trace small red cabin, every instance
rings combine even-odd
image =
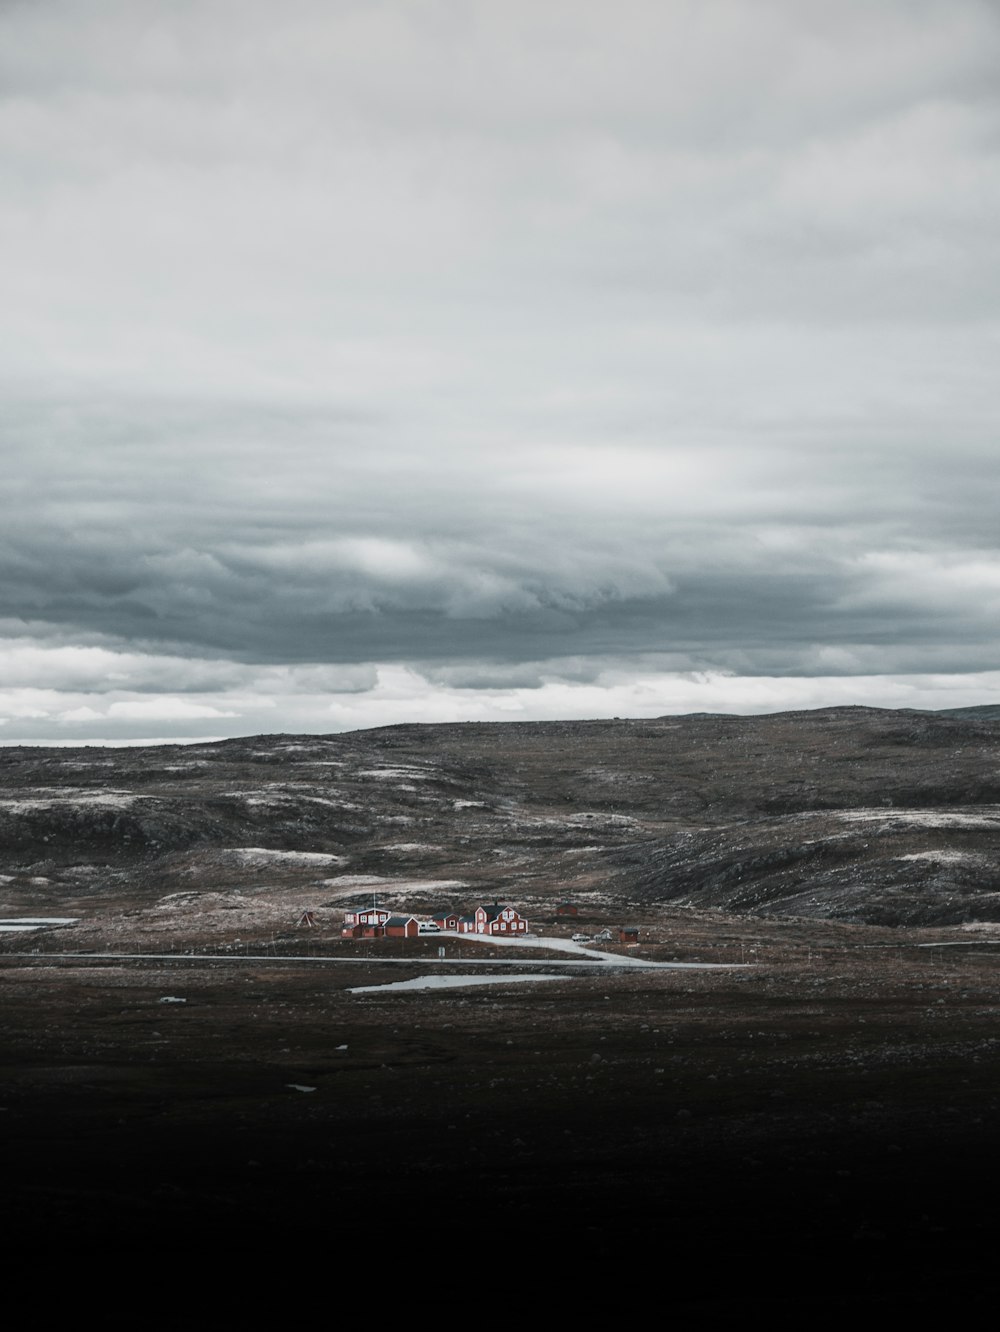
[[[388,918],[384,927],[385,937],[402,938],[409,938],[416,937],[419,932],[419,923],[415,917],[411,916],[393,915]]]

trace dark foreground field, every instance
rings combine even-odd
[[[663,718],[656,721],[405,727],[333,737],[268,737],[139,751],[0,749],[0,921],[31,915],[74,919],[67,928],[0,934],[0,1161],[5,1259],[23,1288],[158,1326],[271,1312],[291,1321],[346,1311],[418,1300],[448,1316],[541,1309],[655,1308],[660,1317],[884,1311],[959,1313],[991,1309],[1000,1179],[1000,723],[984,712],[965,717],[844,709],[756,718]],[[531,950],[559,979],[469,988],[350,994],[350,990],[487,962],[488,950],[454,940],[374,943],[341,941],[343,909],[373,899],[405,914],[509,900],[547,937],[634,923],[642,942],[621,956],[724,964],[720,970],[619,970]],[[141,1304],[121,1304],[122,1270],[144,1290]]]
[[[1000,1033],[996,1020],[998,950],[984,945],[927,949],[882,929],[784,924],[743,931],[748,967],[714,971],[593,972],[554,981],[451,990],[351,995],[347,989],[422,973],[369,954],[363,965],[257,959],[125,963],[7,956],[0,971],[5,1050],[2,1161],[7,1232],[27,1253],[64,1254],[93,1263],[135,1248],[172,1274],[165,1296],[188,1269],[239,1258],[241,1295],[321,1273],[355,1283],[358,1264],[375,1264],[381,1295],[442,1283],[488,1259],[505,1291],[542,1278],[551,1295],[570,1302],[645,1291],[671,1310],[714,1312],[798,1308],[805,1288],[817,1307],[979,1308],[995,1256],[1000,1108]],[[682,915],[663,923],[672,955],[725,960],[718,933],[734,939],[734,922]],[[380,945],[390,959],[423,944]]]

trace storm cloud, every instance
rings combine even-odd
[[[72,740],[315,729],[405,720],[773,708],[845,701],[939,706],[995,699],[1000,593],[997,472],[1000,149],[1000,14],[975,0],[826,5],[805,0],[503,4],[462,0],[259,3],[44,2],[0,7],[0,213],[4,297],[0,567],[0,738]]]

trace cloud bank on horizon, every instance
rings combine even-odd
[[[198,0],[43,0],[0,7],[0,205],[4,298],[0,568],[0,744],[329,730],[402,721],[750,711],[840,703],[933,707],[1000,701],[997,429],[1000,345],[1000,10],[987,1],[627,0],[363,0]]]

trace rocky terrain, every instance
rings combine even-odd
[[[987,713],[956,715],[840,709],[763,717],[691,716],[642,721],[396,727],[337,736],[270,736],[174,748],[0,749],[0,928],[0,982],[0,1153],[8,1250],[93,1265],[135,1243],[163,1269],[215,1271],[222,1248],[246,1275],[219,1295],[219,1309],[257,1308],[318,1268],[351,1273],[351,1254],[375,1252],[408,1273],[485,1250],[546,1278],[553,1301],[621,1299],[621,1272],[669,1275],[669,1308],[703,1316],[803,1309],[798,1283],[829,1308],[976,1309],[995,1246],[996,1138],[1000,1122],[999,884],[1000,722]],[[359,942],[339,937],[344,906],[374,897],[406,913],[507,898],[529,916],[534,946],[478,946],[453,936]],[[629,923],[640,942],[565,952],[570,934]],[[391,989],[390,984],[449,980],[447,988]],[[160,1325],[190,1326],[190,1309],[166,1316]]]
[[[134,914],[169,904],[238,911],[272,887],[303,887],[311,905],[340,904],[358,892],[358,875],[397,895],[413,880],[441,886],[405,897],[407,909],[453,904],[484,894],[515,897],[537,913],[559,896],[571,896],[597,911],[670,903],[746,913],[902,925],[1000,920],[1000,721],[987,718],[849,708],[758,717],[692,716],[643,721],[405,726],[327,737],[274,736],[156,749],[0,749],[0,904],[13,909],[84,912],[116,902]]]

